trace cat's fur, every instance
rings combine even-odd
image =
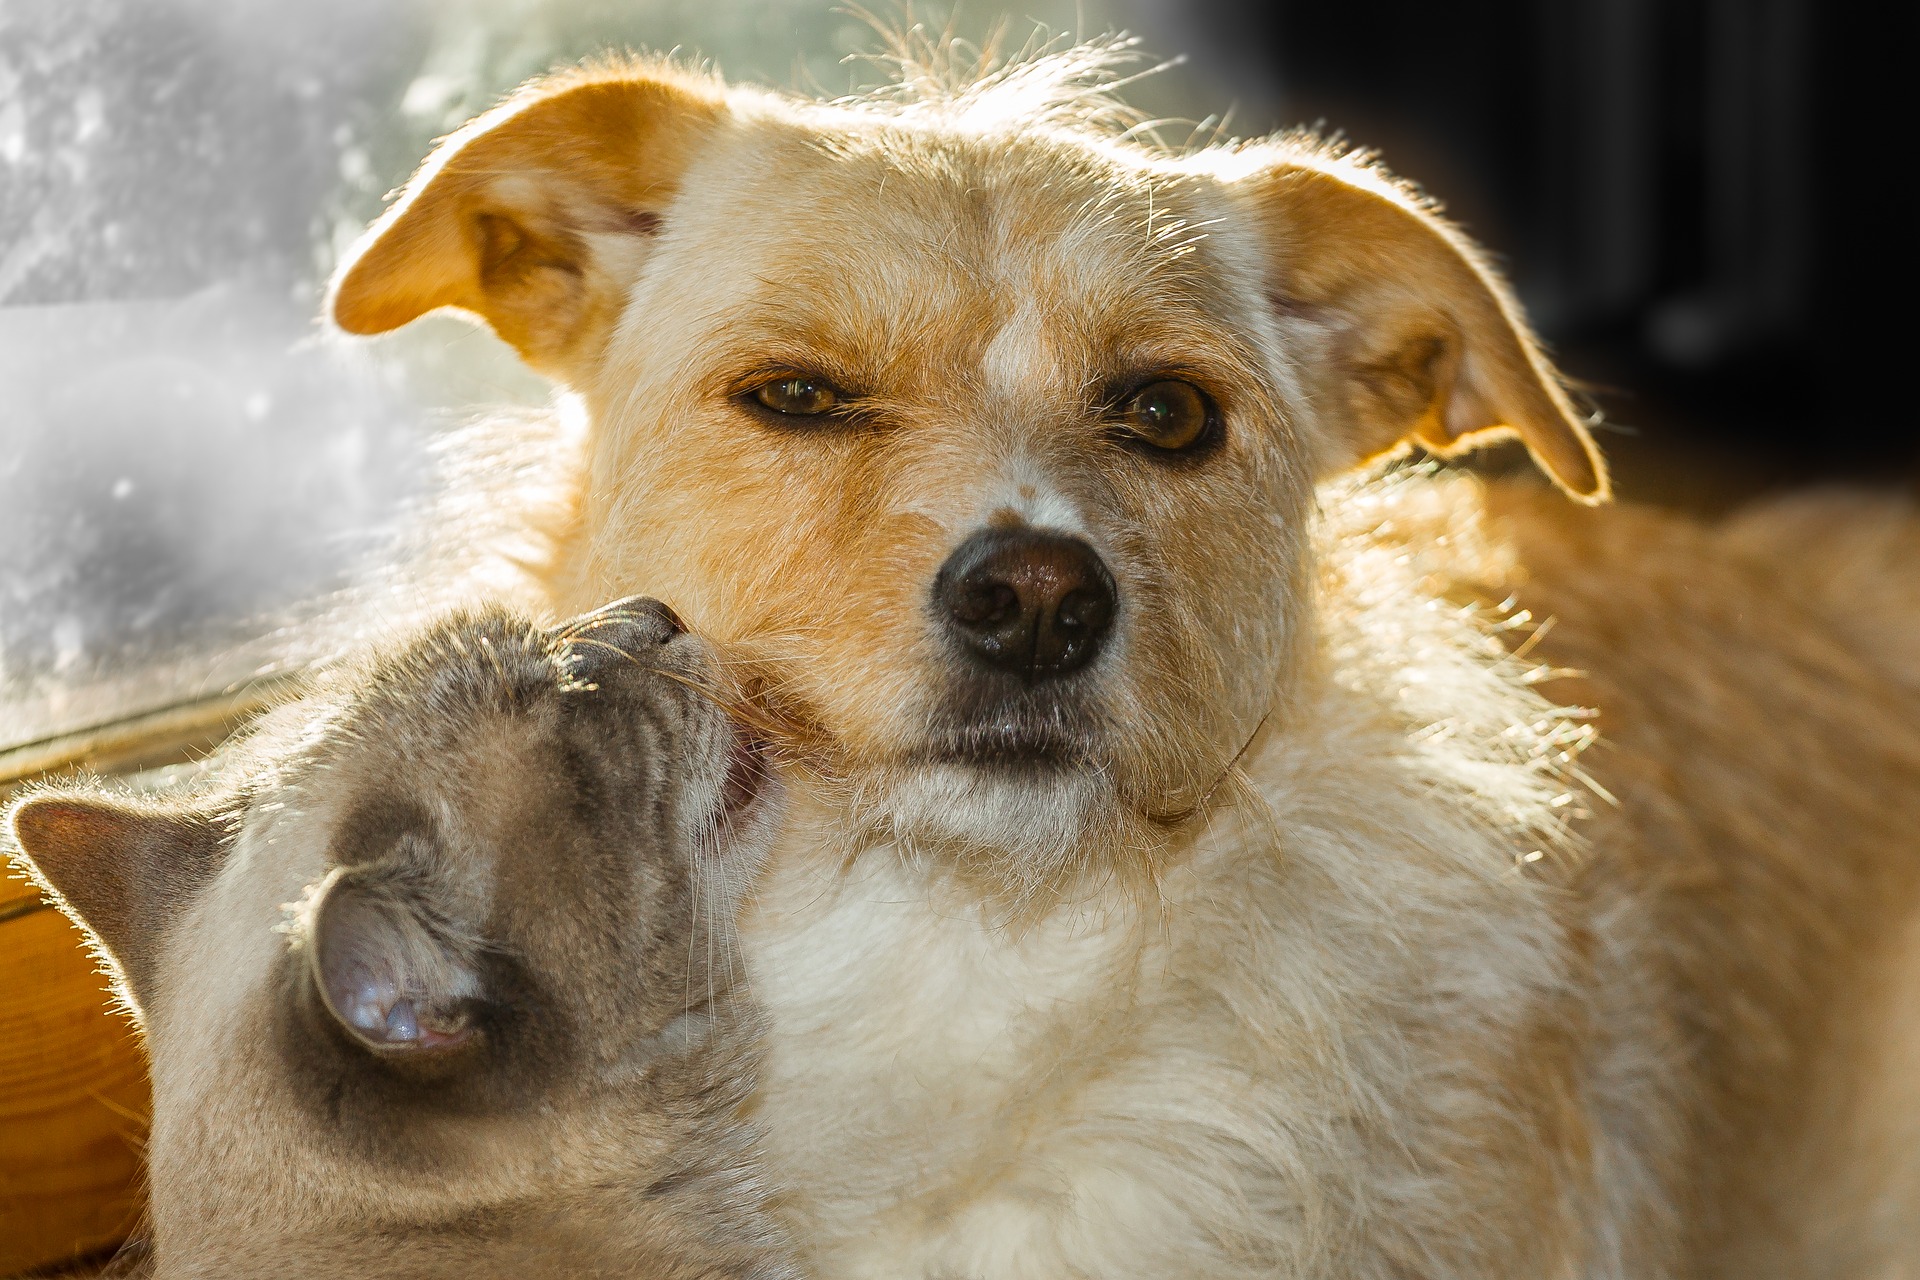
[[[772,1280],[792,1274],[769,1218],[749,1125],[736,1114],[758,1066],[758,1018],[734,978],[732,920],[767,821],[754,756],[702,685],[711,682],[704,647],[650,602],[631,602],[549,632],[498,610],[454,616],[374,660],[333,674],[229,769],[230,794],[163,806],[87,789],[45,789],[14,805],[7,824],[33,867],[121,971],[153,1061],[154,1119],[149,1152],[153,1254],[158,1277],[722,1277]]]

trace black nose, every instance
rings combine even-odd
[[[554,632],[566,646],[570,668],[576,678],[586,679],[613,657],[635,657],[683,633],[686,628],[676,613],[662,601],[637,595],[611,603],[561,624]]]
[[[1078,671],[1094,658],[1111,627],[1117,600],[1113,579],[1094,549],[1076,537],[1024,528],[985,530],[970,537],[952,553],[936,579],[932,601],[953,634],[980,663],[1034,682]]]

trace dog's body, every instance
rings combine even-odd
[[[1492,506],[1526,576],[1521,603],[1554,624],[1535,656],[1577,675],[1548,686],[1557,697],[1598,708],[1599,742],[1583,763],[1616,799],[1596,805],[1579,874],[1576,924],[1602,937],[1625,929],[1637,945],[1631,966],[1594,976],[1602,1001],[1598,1032],[1632,1046],[1674,1100],[1681,1123],[1668,1203],[1685,1242],[1680,1270],[1731,1276],[1902,1276],[1920,1273],[1920,1046],[1914,1012],[1920,1005],[1920,689],[1906,649],[1882,642],[1920,570],[1890,534],[1886,511],[1862,501],[1852,545],[1812,537],[1814,508],[1804,500],[1755,509],[1725,530],[1631,508],[1584,520],[1547,502],[1498,496]],[[1841,605],[1828,574],[1852,579],[1861,594]],[[1613,1030],[1636,1016],[1649,1022],[1630,1039]],[[1920,525],[1908,511],[1909,545]]]
[[[1080,86],[1101,59],[1078,50],[954,88],[912,68],[892,101],[802,104],[656,65],[619,65],[542,82],[449,140],[344,269],[331,305],[348,331],[379,333],[443,305],[470,310],[575,394],[589,428],[537,587],[557,614],[644,589],[729,649],[795,738],[793,815],[742,921],[743,952],[772,1029],[759,1105],[790,1224],[820,1276],[1754,1277],[1900,1275],[1920,1253],[1914,1147],[1920,712],[1884,637],[1902,630],[1898,610],[1853,627],[1804,593],[1765,519],[1727,537],[1646,513],[1602,512],[1460,481],[1337,479],[1411,440],[1444,451],[1507,430],[1569,494],[1605,497],[1603,464],[1508,297],[1462,237],[1376,170],[1295,139],[1172,155],[1123,140],[1110,102]],[[1911,571],[1839,536],[1825,585]]]
[[[1920,1257],[1920,1064],[1915,833],[1920,823],[1920,705],[1863,651],[1781,588],[1780,571],[1684,520],[1634,511],[1585,512],[1547,494],[1497,492],[1488,518],[1475,484],[1411,482],[1331,493],[1325,683],[1243,766],[1258,798],[1214,819],[1151,904],[1116,892],[1061,906],[1040,923],[1010,932],[957,892],[872,849],[849,869],[830,814],[814,819],[814,847],[788,849],[748,928],[754,976],[776,1023],[766,1101],[781,1175],[803,1205],[823,1275],[1903,1276]],[[1552,630],[1515,629],[1526,664],[1474,656],[1484,634],[1458,611],[1509,595]],[[1556,785],[1559,757],[1581,738],[1534,690],[1599,709],[1599,743],[1576,759],[1598,786]],[[1572,806],[1586,808],[1570,845],[1553,828]],[[1527,682],[1564,666],[1585,676]]]
[[[1506,296],[1463,239],[1375,171],[1297,140],[1171,156],[1118,140],[1107,101],[1074,86],[1097,58],[1080,50],[950,89],[913,70],[893,103],[796,104],[656,67],[617,67],[542,83],[443,147],[340,277],[333,312],[350,331],[379,332],[442,304],[472,310],[580,397],[588,438],[541,589],[562,612],[635,589],[660,595],[733,650],[810,746],[793,818],[741,926],[750,971],[773,1028],[760,1101],[792,1224],[822,1276],[1772,1276],[1896,1274],[1920,1255],[1910,1070],[1920,816],[1920,712],[1890,646],[1899,608],[1842,618],[1795,579],[1870,583],[1897,572],[1901,532],[1824,538],[1825,570],[1763,517],[1726,536],[1642,512],[1601,512],[1463,481],[1314,485],[1410,438],[1442,450],[1509,429],[1566,491],[1604,497],[1600,460]]]
[[[227,768],[221,794],[167,806],[80,789],[41,791],[10,808],[8,830],[121,972],[153,1062],[152,1275],[171,1277],[348,1276],[396,1280],[658,1276],[778,1280],[795,1275],[767,1207],[751,1129],[735,1113],[755,1079],[760,1023],[732,976],[732,915],[766,827],[749,755],[724,714],[696,687],[707,679],[703,648],[651,602],[634,602],[549,633],[497,610],[445,619],[377,661],[336,672]]]

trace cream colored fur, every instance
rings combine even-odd
[[[1920,891],[1920,699],[1903,680],[1914,567],[1883,551],[1912,536],[1912,511],[1895,503],[1870,550],[1836,509],[1825,571],[1774,513],[1735,531],[1428,474],[1342,479],[1375,455],[1515,433],[1564,491],[1604,499],[1605,467],[1511,300],[1472,246],[1415,195],[1363,161],[1294,137],[1178,154],[1124,139],[1098,50],[1075,50],[970,81],[911,63],[891,99],[809,104],[643,63],[542,81],[442,149],[341,273],[333,313],[349,331],[378,333],[442,305],[477,314],[561,383],[586,423],[533,585],[559,613],[638,590],[661,596],[726,649],[789,736],[794,815],[740,928],[745,966],[772,1025],[759,1106],[787,1219],[821,1277],[1509,1277],[1898,1276],[1920,1251],[1911,1107],[1912,923]],[[1092,767],[1024,775],[916,755],[952,669],[924,604],[935,572],[960,539],[997,520],[1076,533],[1112,566],[1124,612],[1090,698]],[[1173,466],[1116,446],[1102,390],[1140,372],[1193,380],[1221,404],[1225,444]],[[782,424],[746,403],[765,380],[798,372],[841,386],[865,416]]]
[[[1497,1072],[1523,1053],[1537,1002],[1561,1000],[1575,977],[1538,852],[1567,860],[1565,757],[1586,735],[1516,679],[1520,670],[1461,612],[1433,608],[1428,577],[1451,557],[1419,550],[1427,535],[1473,536],[1416,486],[1336,489],[1322,594],[1326,632],[1316,680],[1290,723],[1249,756],[1240,802],[1213,820],[1153,902],[1110,890],[1059,907],[1038,924],[1010,932],[963,895],[900,866],[894,848],[869,848],[837,878],[828,873],[846,853],[826,814],[765,890],[747,936],[754,982],[779,1025],[765,1089],[780,1163],[821,1244],[821,1274],[983,1276],[1519,1274],[1552,1255],[1495,1225],[1518,1204],[1525,1220],[1605,1229],[1609,1213],[1539,1171],[1540,1122],[1513,1109]],[[1587,1275],[1638,1275],[1599,1245]],[[1392,514],[1405,534],[1379,546],[1365,528]],[[1630,1179],[1642,1157],[1624,1147],[1600,1154]]]

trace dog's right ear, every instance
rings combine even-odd
[[[360,335],[386,332],[440,307],[459,308],[484,320],[534,368],[565,380],[596,357],[616,318],[627,281],[621,277],[656,231],[690,161],[726,111],[722,88],[714,81],[662,65],[627,65],[565,73],[540,81],[448,137],[427,160],[400,198],[361,240],[335,279],[329,311],[343,330]]]
[[[14,804],[3,828],[24,856],[29,873],[56,902],[94,937],[121,972],[137,1006],[149,998],[167,928],[219,869],[225,827],[212,813],[74,792],[43,792]]]

